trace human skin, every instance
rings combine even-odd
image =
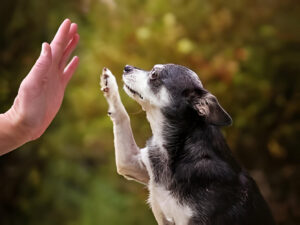
[[[79,63],[79,57],[74,56],[68,64],[70,55],[76,47],[79,40],[79,35],[77,32],[77,24],[73,23],[67,18],[61,25],[51,43],[43,43],[41,53],[31,70],[21,83],[18,93],[11,108],[6,112],[0,115],[0,156],[28,142],[37,139],[43,134],[54,118],[58,111],[62,103],[66,87],[74,73]]]

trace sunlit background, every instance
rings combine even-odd
[[[55,120],[40,139],[0,158],[0,225],[7,225],[139,225],[154,225],[155,221],[146,203],[147,193],[145,187],[117,175],[114,160],[112,124],[106,114],[107,104],[99,89],[99,75],[104,66],[110,68],[117,77],[120,88],[122,84],[121,76],[124,65],[129,64],[149,70],[154,64],[171,62],[184,65],[197,72],[205,87],[218,97],[220,102],[233,118],[233,125],[223,130],[234,155],[256,180],[278,223],[283,225],[300,224],[300,173],[299,169],[300,155],[299,131],[300,43],[300,5],[298,0],[163,0],[1,0],[0,7],[0,109],[3,113],[11,106],[21,81],[31,68],[40,51],[41,43],[51,41],[59,25],[66,17],[79,24],[80,43],[76,53],[81,61],[78,69],[67,89],[63,105]],[[135,136],[139,146],[143,147],[151,132],[142,109],[121,90],[122,99],[130,115]]]

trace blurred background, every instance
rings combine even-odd
[[[300,61],[300,5],[298,0],[188,0],[41,0],[1,0],[0,11],[0,112],[5,112],[12,104],[21,81],[31,68],[39,54],[42,42],[51,41],[59,25],[67,17],[78,24],[81,37],[79,46],[75,53],[81,60],[78,70],[69,85],[60,111],[52,124],[40,139],[25,145],[19,149],[0,158],[0,225],[117,225],[152,225],[156,224],[149,208],[146,203],[147,191],[144,186],[117,176],[114,159],[112,124],[106,114],[107,104],[99,89],[99,76],[104,66],[110,68],[117,77],[120,87],[123,67],[128,64],[147,69],[158,63],[175,63],[184,65],[197,72],[205,87],[215,95],[234,120],[233,126],[222,129],[236,158],[254,177],[271,208],[277,223],[283,225],[300,224],[300,150],[299,93]],[[143,147],[151,132],[142,109],[121,90],[122,99],[130,115],[135,136],[139,146]]]

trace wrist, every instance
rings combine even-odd
[[[29,141],[31,141],[30,132],[30,130],[25,125],[22,118],[12,107],[12,108],[3,114],[3,119],[7,121],[6,122],[8,129],[8,136],[10,133],[10,139],[16,143],[18,143],[21,145]]]

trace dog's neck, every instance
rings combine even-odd
[[[154,143],[160,147],[163,147],[163,142],[164,144],[163,137],[164,118],[164,117],[161,111],[158,107],[153,106],[146,108],[146,114],[148,121],[149,121],[153,136],[153,140],[152,138],[153,143]]]

